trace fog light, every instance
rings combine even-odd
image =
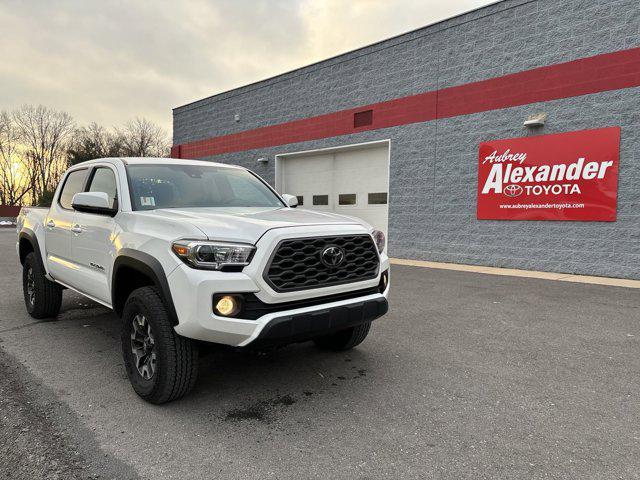
[[[240,304],[236,298],[229,295],[225,295],[218,299],[215,305],[215,312],[223,316],[232,316],[238,313],[240,308]]]

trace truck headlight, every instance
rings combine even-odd
[[[382,231],[378,230],[373,230],[372,235],[374,239],[379,253],[382,253],[384,249],[386,244],[386,240],[385,235]]]
[[[183,240],[172,243],[172,251],[182,260],[190,266],[194,268],[214,270],[220,270],[228,266],[242,267],[248,265],[255,250],[254,246],[243,244],[211,242],[207,241],[187,240]]]

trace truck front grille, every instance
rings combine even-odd
[[[283,240],[277,245],[264,274],[265,281],[277,292],[284,292],[318,288],[361,281],[376,278],[378,272],[379,260],[377,249],[370,235],[352,235],[294,239]],[[344,259],[337,265],[331,265],[332,254],[323,258],[323,252],[332,247],[338,247],[338,251],[344,252]]]

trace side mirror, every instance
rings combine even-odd
[[[81,192],[74,195],[72,199],[72,207],[76,210],[81,212],[98,214],[114,216],[117,212],[117,208],[113,208],[111,207],[107,193],[101,192]]]
[[[298,201],[296,196],[288,194],[283,194],[282,197],[290,208],[295,208],[298,206]]]

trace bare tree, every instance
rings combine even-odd
[[[46,191],[54,189],[60,175],[66,166],[66,159],[64,155],[69,140],[74,130],[74,122],[71,116],[65,112],[56,111],[43,106],[25,105],[12,114],[21,140],[26,150],[24,158],[32,175],[31,182],[32,194],[36,199]]]
[[[123,148],[123,155],[134,157],[160,157],[167,156],[169,149],[169,143],[167,134],[161,127],[144,118],[137,118],[132,121],[128,122],[123,129],[116,129],[117,134],[121,137]]]
[[[12,113],[0,112],[0,201],[4,204],[16,204],[30,200],[38,202],[50,195],[69,164],[75,164],[95,158],[125,156],[167,156],[170,144],[166,132],[159,126],[144,118],[137,118],[129,122],[121,129],[115,128],[110,131],[95,123],[76,129],[72,118],[69,114],[42,106],[25,105]]]
[[[112,133],[94,122],[88,126],[79,128],[75,131],[67,152],[67,156],[69,163],[74,165],[81,162],[97,158],[114,157],[123,156],[123,137],[116,132]]]
[[[5,111],[0,112],[0,204],[7,205],[19,205],[22,200],[26,197],[30,190],[30,183],[27,175],[22,163],[19,148],[19,135],[12,117]]]

